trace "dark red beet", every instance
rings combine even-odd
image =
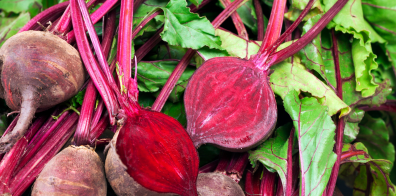
[[[197,195],[196,185],[196,181],[198,173],[199,160],[197,152],[189,136],[180,123],[171,117],[161,113],[139,108],[138,114],[132,114],[126,111],[128,117],[119,133],[116,145],[116,150],[123,164],[127,166],[127,171],[129,175],[141,185],[151,190],[161,193],[173,193],[190,196]]]
[[[0,139],[0,153],[8,151],[17,140],[23,136],[33,117],[34,113],[48,109],[70,98],[76,94],[83,84],[84,80],[84,69],[78,51],[65,41],[48,32],[30,31],[26,31],[17,34],[6,41],[0,50],[1,68],[1,83],[4,88],[4,97],[8,106],[13,110],[20,111],[20,117],[17,124],[11,133],[4,136]]]
[[[196,147],[198,147],[202,144],[209,143],[217,145],[221,148],[233,151],[243,151],[252,148],[261,141],[266,139],[272,132],[276,123],[277,115],[277,108],[274,94],[268,83],[267,75],[266,71],[260,70],[250,61],[231,57],[223,57],[221,58],[214,58],[207,61],[194,73],[187,86],[184,98],[188,123],[187,130],[191,137]]]

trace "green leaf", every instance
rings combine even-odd
[[[221,150],[214,146],[209,144],[207,144],[200,146],[198,149],[199,156],[200,160],[200,167],[201,167],[210,162],[213,161],[218,158]]]
[[[172,60],[174,61],[168,60],[170,61],[148,61],[144,62],[144,61],[138,63],[138,85],[139,91],[144,92],[156,92],[160,90],[164,86],[170,75],[178,63],[180,61]],[[171,92],[171,97],[174,96],[172,100],[173,102],[180,100],[180,97],[184,90],[187,82],[195,70],[192,66],[188,66],[185,70],[176,84],[176,88]]]
[[[254,6],[253,0],[247,0],[241,7],[237,9],[237,13],[238,13],[241,19],[245,26],[251,30],[252,30],[253,33],[257,33],[257,18]],[[264,22],[264,32],[267,26],[268,20],[268,19],[263,14]],[[219,5],[223,8],[225,7],[220,4]],[[235,0],[230,0],[230,2],[233,2]]]
[[[161,112],[176,119],[177,120],[181,123],[181,125],[185,126],[187,125],[187,121],[186,116],[184,104],[183,102],[172,103],[170,102],[166,102]]]
[[[136,28],[144,19],[145,18],[149,16],[157,10],[166,6],[168,2],[167,0],[145,0],[139,7],[133,17],[133,28]],[[149,21],[140,31],[136,36],[135,38],[136,38],[142,35],[147,32],[153,33],[157,31],[163,24],[163,15],[159,15],[154,18],[154,20]]]
[[[364,144],[358,142],[352,145],[350,144],[344,144],[343,151],[343,156],[350,154],[356,154],[357,151],[364,152],[364,154],[356,155],[344,160],[344,164],[341,165],[340,172],[340,177],[345,180],[346,179],[352,182],[354,187],[353,196],[363,196],[392,195],[396,195],[396,187],[392,183],[389,178],[389,174],[391,170],[392,164],[390,161],[381,159],[373,159],[368,155],[368,151]]]
[[[30,17],[29,13],[20,13],[18,17],[12,18],[0,18],[0,47],[2,46],[5,40],[6,40],[17,33],[30,19]]]
[[[390,0],[362,0],[362,6],[365,19],[366,19],[379,35],[383,38],[389,42],[385,47],[389,56],[394,66],[396,66],[396,54],[391,52],[394,47],[396,43],[396,1]]]
[[[198,7],[202,2],[204,0],[190,0],[194,5]]]
[[[82,91],[80,91],[73,97],[68,101],[71,106],[75,108],[77,108],[81,106],[83,102],[84,98],[84,96],[86,91],[85,89]]]
[[[325,189],[331,173],[332,168],[338,156],[333,152],[335,132],[336,127],[328,113],[328,108],[322,105],[314,98],[305,98],[301,100],[299,98],[298,92],[292,90],[284,97],[284,107],[291,117],[298,136],[298,140],[300,163],[300,195],[321,195]]]
[[[344,134],[343,141],[345,143],[349,143],[355,140],[357,136],[359,133],[359,128],[358,124],[360,123],[364,116],[365,111],[355,108],[354,108],[351,113],[347,116],[345,118],[346,121],[345,122]]]
[[[209,20],[208,21],[205,17],[201,17],[197,14],[191,13],[189,9],[185,0],[172,0],[163,8],[165,19],[164,26],[164,30],[160,34],[163,40],[167,42],[171,45],[181,46],[185,48],[199,49],[207,45],[210,48],[220,49],[221,42],[219,38],[215,36],[215,30]]]
[[[344,116],[348,114],[351,110],[342,100],[340,100],[333,90],[308,71],[300,64],[294,61],[293,65],[286,62],[282,62],[272,67],[274,71],[270,76],[270,83],[274,93],[285,99],[286,95],[290,92],[294,90],[298,92],[308,92],[319,99],[320,103],[328,107],[328,114],[331,116],[335,114],[340,111],[341,112],[340,116]]]
[[[38,13],[42,8],[42,0],[22,0],[24,1],[18,0],[3,0],[1,1],[0,2],[0,9],[5,12],[11,12],[15,13],[28,12],[33,16],[37,15]]]
[[[395,149],[392,143],[389,142],[389,132],[383,119],[379,118],[374,118],[370,116],[370,115],[366,113],[362,121],[359,125],[360,129],[360,132],[357,138],[357,140],[363,143],[367,148],[370,155],[375,159],[385,159],[390,161],[393,163],[395,160]]]
[[[228,31],[223,30],[219,29],[216,29],[216,36],[219,36],[222,42],[221,47],[225,49],[231,57],[232,56],[242,58],[249,59],[251,55],[257,54],[258,51],[260,47],[261,42],[256,41],[252,40],[246,40]]]
[[[286,183],[287,169],[287,161],[288,141],[290,133],[291,128],[291,124],[287,124],[278,128],[275,132],[275,136],[267,140],[262,144],[255,150],[248,153],[250,154],[249,159],[254,169],[258,161],[265,165],[267,167],[269,167],[277,171],[283,185],[287,184]]]
[[[377,42],[384,43],[385,41],[370,25],[364,18],[362,7],[361,0],[350,0],[333,19],[328,25],[328,28],[333,28],[334,26],[336,30],[353,35],[354,39],[352,48],[353,60],[355,67],[356,82],[357,82],[356,90],[361,92],[363,97],[367,97],[373,95],[378,85],[374,81],[373,77],[371,74],[372,70],[375,70],[378,66],[375,61],[376,55],[372,52],[371,43]],[[323,3],[327,12],[336,1],[334,0],[324,0]]]

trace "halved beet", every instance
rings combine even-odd
[[[197,195],[196,184],[198,173],[199,161],[198,154],[189,136],[182,126],[177,120],[162,113],[139,108],[137,113],[133,114],[126,110],[127,119],[119,132],[118,138],[116,144],[116,151],[120,158],[123,164],[127,166],[127,173],[136,181],[143,186],[151,190],[161,193],[174,193],[185,196],[190,195]]]
[[[216,144],[221,148],[231,151],[244,151],[254,147],[261,141],[266,139],[273,131],[276,123],[277,115],[277,108],[274,94],[268,83],[268,72],[258,69],[251,61],[230,57],[224,57],[220,58],[214,58],[207,61],[194,73],[187,86],[184,97],[188,124],[187,131],[190,135],[196,147],[206,143]]]

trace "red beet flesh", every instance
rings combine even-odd
[[[84,69],[78,51],[65,41],[48,32],[30,31],[27,31],[17,34],[6,41],[0,50],[1,83],[4,90],[4,98],[8,106],[13,110],[21,112],[18,122],[12,132],[4,136],[0,140],[0,153],[8,151],[17,140],[22,137],[29,125],[36,111],[39,112],[50,108],[70,98],[76,94],[83,84],[84,80]]]
[[[196,147],[206,143],[210,143],[229,151],[245,151],[256,146],[262,141],[269,137],[275,127],[277,116],[277,108],[274,94],[268,83],[267,72],[259,69],[250,61],[231,57],[222,57],[208,60],[197,70],[191,78],[186,89],[184,99],[188,123],[187,130]]]
[[[127,173],[136,181],[143,186],[151,190],[161,193],[175,193],[181,195],[197,196],[196,187],[196,181],[198,173],[199,161],[197,152],[190,138],[180,123],[174,119],[162,113],[151,111],[144,109],[139,109],[139,113],[134,115],[127,112],[128,117],[125,122],[119,133],[116,145],[116,150],[123,164],[127,166]]]

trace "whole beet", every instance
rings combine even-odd
[[[30,31],[26,31],[17,34],[8,39],[0,49],[0,58],[1,84],[4,89],[3,96],[8,107],[15,111],[20,111],[20,116],[18,122],[13,131],[4,136],[0,140],[0,153],[8,151],[16,141],[22,137],[29,125],[35,113],[48,109],[74,96],[82,86],[84,82],[84,68],[77,50],[60,38],[48,32]]]
[[[48,162],[36,180],[32,190],[32,196],[63,195],[73,195],[78,196],[82,195],[87,196],[105,196],[107,193],[107,185],[102,162],[97,154],[93,149],[82,146],[77,147],[75,146],[69,146],[58,154]]]
[[[226,175],[220,173],[214,172],[212,173],[202,173],[198,175],[197,184],[197,188],[199,196],[210,196],[214,195],[219,196],[243,196],[245,195],[242,189],[239,184],[234,181],[233,179]]]
[[[105,167],[106,177],[111,186],[116,194],[120,196],[170,196],[176,194],[166,193],[158,193],[150,190],[144,187],[135,181],[126,171],[126,167],[124,166],[116,153],[115,148],[116,142],[118,135],[118,131],[114,136],[112,140],[109,145],[105,163]]]

